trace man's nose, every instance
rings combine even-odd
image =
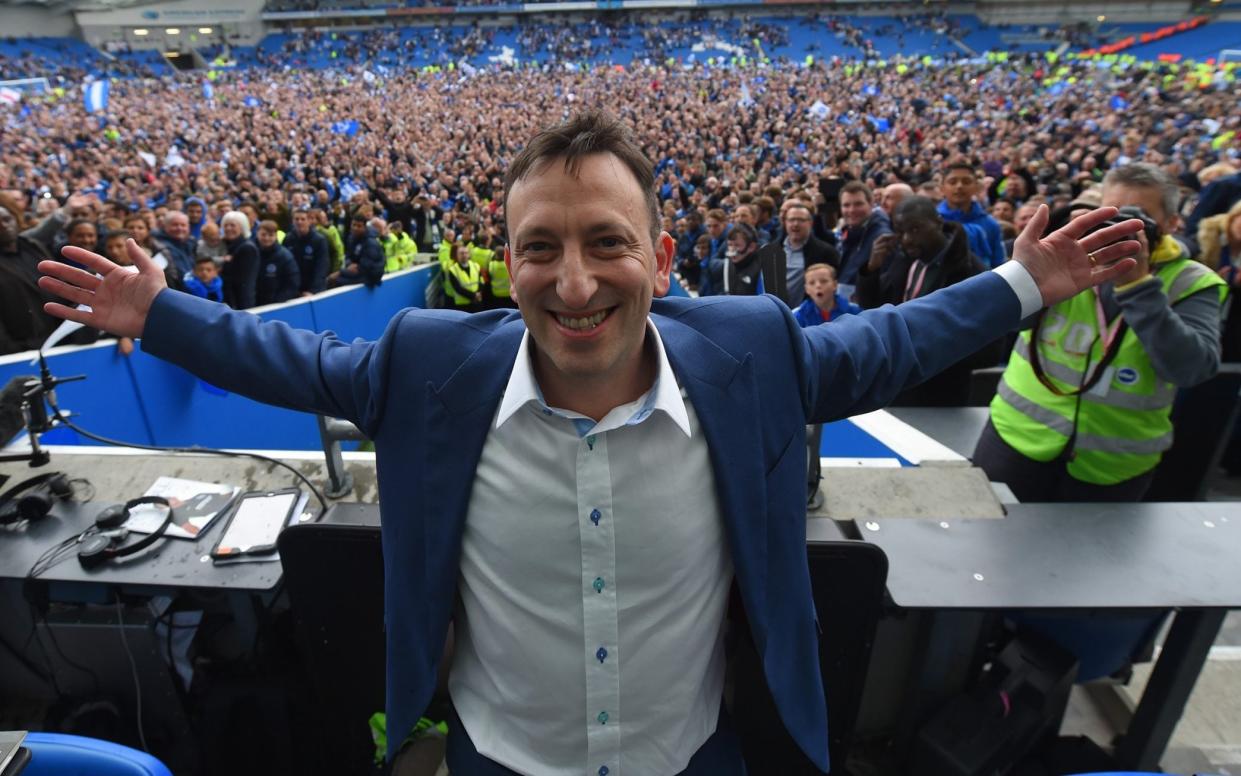
[[[598,287],[598,283],[591,268],[589,258],[579,245],[566,245],[562,253],[557,281],[557,294],[569,309],[586,309]]]

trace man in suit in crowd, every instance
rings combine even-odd
[[[770,268],[775,277],[785,279],[783,284],[775,283],[766,287],[765,291],[778,297],[792,308],[798,307],[805,298],[804,275],[806,266],[818,263],[825,263],[839,269],[840,259],[835,248],[812,235],[813,214],[808,205],[799,201],[784,208],[782,219],[785,235],[782,240],[772,241],[760,249],[758,258],[761,265]]]
[[[386,585],[388,753],[395,754],[432,696],[448,623],[455,624],[448,764],[454,774],[622,773],[655,774],[744,774],[738,736],[722,703],[726,606],[735,580],[751,642],[782,723],[810,763],[828,769],[827,720],[805,548],[805,426],[874,409],[1037,310],[1130,269],[1136,243],[1116,241],[1140,227],[1131,221],[1085,235],[1116,211],[1101,209],[1040,240],[1044,210],[1017,242],[1015,262],[924,298],[802,330],[784,304],[769,297],[666,299],[675,244],[659,227],[653,168],[629,129],[605,114],[588,112],[538,134],[511,163],[506,176],[511,290],[521,309],[477,314],[409,309],[396,315],[378,341],[348,343],[165,290],[163,275],[135,243],[128,244],[136,272],[81,249],[65,250],[90,271],[43,261],[41,286],[69,303],[47,305],[47,312],[131,337],[143,337],[143,349],[254,400],[351,419],[375,442],[380,490]],[[185,351],[186,337],[207,346]]]

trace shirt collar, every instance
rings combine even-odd
[[[657,411],[662,411],[690,438],[692,434],[684,398],[669,361],[657,327],[648,319],[647,331],[654,344],[658,365],[658,372],[654,383],[648,391],[634,401],[613,409],[598,423],[577,413],[548,406],[533,372],[530,334],[528,330],[524,333],[497,415],[495,427],[499,428],[520,409],[532,401],[544,415],[555,415],[572,420],[580,436],[609,430],[625,425],[638,425]]]

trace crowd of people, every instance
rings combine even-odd
[[[225,303],[246,307],[349,282],[378,283],[384,270],[408,265],[385,254],[404,240],[441,258],[447,303],[470,306],[505,302],[505,282],[494,259],[505,238],[502,180],[507,162],[536,128],[581,107],[608,107],[634,126],[655,164],[664,225],[677,241],[677,266],[686,285],[704,295],[739,288],[723,270],[734,228],[752,226],[755,252],[769,257],[789,234],[789,203],[804,203],[812,254],[837,254],[836,281],[863,304],[874,290],[859,280],[876,254],[893,255],[890,220],[901,198],[927,197],[945,222],[960,223],[971,254],[987,267],[1001,263],[1038,202],[1059,206],[1094,196],[1107,171],[1141,160],[1163,169],[1182,186],[1177,213],[1189,217],[1199,187],[1234,172],[1241,149],[1231,71],[1204,82],[1201,72],[1166,64],[1122,68],[1034,55],[979,62],[892,62],[880,67],[849,60],[715,67],[698,62],[570,69],[496,66],[471,72],[387,67],[381,76],[361,67],[313,72],[260,68],[218,73],[206,97],[200,75],[115,81],[107,111],[87,115],[79,98],[36,98],[5,108],[0,187],[18,233],[33,228],[20,250],[51,256],[68,243],[105,249],[123,234],[170,258],[169,278],[187,289],[199,251],[211,254]],[[413,47],[446,44],[383,30],[365,38],[363,55],[377,57],[400,40]],[[549,27],[530,26],[530,47],[568,45]],[[450,285],[457,254],[468,253],[479,274]],[[296,219],[321,232],[330,252],[308,246]],[[794,308],[804,300],[799,277],[788,276],[783,292]],[[744,39],[779,37],[775,30],[741,20]],[[261,241],[265,233],[292,245],[293,263]],[[579,41],[623,32],[602,22]],[[9,351],[31,346],[33,334],[4,344]],[[1185,236],[1196,245],[1195,218]]]

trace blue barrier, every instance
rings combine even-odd
[[[139,346],[128,358],[120,354],[113,340],[86,346],[52,348],[47,355],[48,366],[55,377],[85,374],[88,380],[66,384],[57,390],[58,403],[85,430],[113,439],[147,445],[220,447],[251,449],[319,449],[320,442],[314,417],[303,412],[274,408],[212,386],[182,369],[148,355]],[[436,268],[434,264],[384,276],[383,284],[373,289],[356,286],[250,311],[266,320],[279,320],[297,328],[333,332],[342,340],[379,338],[396,312],[407,307],[424,307],[427,284]],[[0,386],[16,375],[36,375],[39,367],[31,364],[32,353],[0,357]],[[62,426],[43,436],[46,444],[97,444]],[[674,280],[668,295],[689,296],[685,289]],[[197,343],[185,342],[185,347],[192,350]]]
[[[86,430],[115,439],[143,444],[271,449],[318,449],[320,444],[316,423],[310,414],[269,407],[209,385],[185,371],[142,352],[140,347],[128,358],[118,352],[114,341],[105,341],[90,346],[52,348],[46,357],[53,376],[87,375],[87,380],[63,385],[57,392],[60,407],[76,416],[74,421]],[[390,275],[375,290],[357,286],[252,311],[265,320],[279,320],[299,328],[335,332],[341,339],[378,338],[395,312],[406,307],[424,305],[426,286],[433,267],[421,267]],[[0,386],[16,375],[38,374],[29,353],[0,358]],[[96,444],[60,427],[42,437],[46,444]],[[193,349],[196,343],[185,342],[186,348]]]

